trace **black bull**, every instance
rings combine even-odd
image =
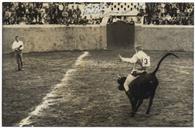
[[[129,88],[130,88],[128,92],[126,92],[127,95],[129,99],[132,106],[132,111],[131,116],[134,116],[140,106],[143,102],[143,100],[149,98],[149,103],[148,108],[146,112],[146,114],[149,114],[151,106],[153,102],[154,94],[155,96],[155,91],[159,83],[157,78],[156,75],[155,75],[159,68],[161,63],[167,56],[172,55],[177,58],[179,57],[172,53],[167,53],[161,58],[157,66],[154,71],[150,73],[146,73],[142,74],[137,78],[130,83]],[[126,77],[119,77],[117,81],[119,85],[118,88],[120,90],[124,90],[124,83],[126,79]]]

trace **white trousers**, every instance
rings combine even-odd
[[[124,85],[125,91],[128,91],[129,89],[129,85],[133,80],[137,78],[138,77],[132,76],[134,75],[129,74],[126,79]]]

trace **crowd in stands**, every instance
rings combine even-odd
[[[138,15],[141,16],[145,15],[144,18],[144,24],[148,24],[163,25],[193,25],[194,23],[194,7],[193,3],[146,3],[145,14],[141,13]]]
[[[69,3],[59,3],[55,2],[51,3],[37,3],[39,2],[32,3],[24,2],[26,3],[8,2],[4,2],[3,5],[3,23],[4,25],[15,24],[62,24],[66,25],[73,24],[100,24],[102,20],[103,17],[97,18],[96,19],[92,18],[87,18],[86,16],[82,16],[82,14],[81,10],[77,4],[76,8],[75,6],[68,6]],[[139,12],[136,17],[138,23],[141,23],[141,19],[143,18],[143,24],[166,25],[193,25],[194,23],[194,7],[193,3],[146,3],[144,9],[140,9]],[[81,3],[84,4],[88,4],[86,3]],[[126,20],[126,18],[123,19]]]
[[[3,23],[4,25],[15,24],[63,24],[67,25],[72,24],[85,24],[92,23],[97,24],[99,23],[99,19],[93,19],[95,20],[89,22],[89,20],[85,17],[87,16],[83,17],[81,15],[81,11],[79,7],[74,8],[74,6],[70,7],[69,8],[68,3],[37,3],[39,2],[33,3],[14,3],[8,2],[10,3],[3,3]]]

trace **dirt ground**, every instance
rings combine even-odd
[[[135,117],[130,117],[131,106],[125,93],[117,89],[117,74],[127,75],[130,72],[132,65],[119,61],[118,56],[119,53],[127,58],[133,53],[126,50],[115,50],[111,51],[89,51],[89,55],[82,60],[82,64],[77,66],[73,66],[77,57],[84,53],[81,51],[75,51],[43,53],[38,53],[24,54],[25,70],[20,72],[16,71],[16,63],[13,55],[3,55],[3,83],[2,88],[3,93],[2,116],[3,126],[17,126],[20,121],[28,116],[37,106],[43,102],[43,97],[52,91],[55,86],[63,79],[65,73],[70,69],[76,69],[65,85],[55,90],[55,97],[51,97],[51,99],[56,102],[42,110],[40,114],[31,116],[31,123],[29,126],[109,126],[160,126],[193,126],[193,53],[181,52],[174,52],[181,58],[179,59],[170,56],[163,62],[157,74],[159,81],[159,86],[156,91],[156,93],[150,115],[145,114],[146,109],[148,104],[148,100],[145,100]],[[167,52],[163,51],[146,51],[151,57],[152,66],[149,71],[153,70],[161,57]]]

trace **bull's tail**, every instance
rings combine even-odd
[[[158,63],[157,68],[156,66],[155,70],[151,73],[155,75],[155,74],[158,70],[163,60],[170,55],[172,55],[176,57],[176,58],[180,58],[178,56],[173,53],[166,53],[160,60]]]

